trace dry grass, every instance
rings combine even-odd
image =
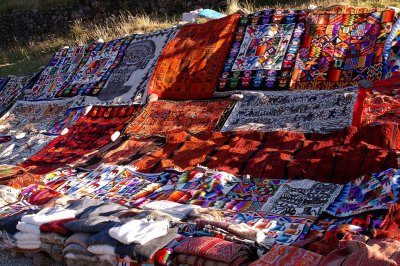
[[[0,76],[5,76],[11,74],[16,74],[18,75],[30,73],[38,69],[41,65],[45,65],[51,57],[51,55],[61,47],[66,45],[71,46],[86,44],[101,38],[106,41],[121,37],[127,34],[142,32],[150,32],[156,30],[170,27],[178,23],[178,18],[173,18],[161,17],[157,14],[148,15],[144,14],[134,15],[126,12],[114,16],[110,16],[104,23],[84,22],[81,20],[77,20],[72,24],[70,32],[67,36],[53,37],[41,42],[32,42],[27,44],[21,45],[16,41],[12,45],[10,49],[0,49]],[[307,9],[310,4],[325,7],[335,4],[344,4],[356,6],[378,7],[391,6],[395,6],[400,7],[400,1],[396,0],[392,1],[388,0],[343,0],[339,1],[335,0],[291,0],[287,1],[277,0],[228,0],[228,5],[225,14],[231,14],[243,9],[249,12],[253,12],[267,8],[282,8]],[[0,12],[8,2],[8,8],[13,1],[13,5],[41,3],[40,4],[58,1],[58,3],[65,3],[72,0],[4,0],[0,0]]]

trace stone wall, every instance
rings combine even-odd
[[[165,14],[172,15],[174,14],[179,15],[183,12],[187,12],[199,8],[214,8],[219,9],[225,5],[227,1],[215,0],[76,0],[72,3],[65,6],[50,7],[42,10],[16,11],[9,12],[5,14],[0,14],[0,45],[5,46],[14,44],[16,40],[20,42],[26,42],[32,40],[39,40],[53,36],[62,35],[69,32],[73,21],[76,19],[102,21],[112,14],[116,14],[122,11],[129,11],[133,14],[140,12],[151,13],[157,13],[164,17]]]

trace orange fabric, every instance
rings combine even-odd
[[[164,136],[167,133],[182,131],[187,131],[191,133],[203,133],[215,130],[222,126],[223,118],[231,108],[233,101],[226,99],[221,100],[195,101],[175,102],[177,101],[163,101],[163,100],[152,102],[146,106],[143,110],[131,123],[127,128],[125,132],[131,134],[150,135],[160,135]]]
[[[182,100],[193,99],[204,99],[212,96],[230,48],[231,43],[236,27],[240,15],[231,15],[221,19],[213,20],[204,24],[192,25],[183,27],[172,41],[166,45],[160,56],[149,85],[149,94],[155,93],[162,99],[178,99]]]

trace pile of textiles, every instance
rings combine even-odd
[[[398,204],[400,189],[400,169],[388,169],[382,172],[361,177],[342,185],[305,180],[242,179],[224,172],[219,172],[202,167],[193,172],[180,172],[172,170],[157,174],[142,174],[126,166],[102,165],[92,172],[79,172],[75,170],[56,171],[45,176],[45,185],[34,185],[21,192],[21,200],[0,211],[1,248],[7,247],[19,252],[46,252],[54,261],[65,262],[69,265],[89,265],[94,262],[103,265],[116,265],[120,263],[147,263],[160,265],[175,264],[204,265],[241,265],[251,263],[255,265],[284,265],[298,259],[304,260],[304,265],[317,265],[324,262],[328,263],[345,262],[350,264],[361,259],[370,262],[386,262],[399,261],[394,251],[399,246]]]
[[[310,11],[270,9],[248,14],[233,14],[201,24],[190,24],[145,34],[136,34],[103,43],[98,42],[80,47],[64,48],[57,52],[43,71],[32,77],[0,78],[0,240],[0,248],[33,257],[33,265],[59,264],[78,266],[207,265],[399,265],[400,233],[400,97],[399,52],[400,20],[393,25],[396,11],[391,8],[357,8],[334,6],[323,10]]]

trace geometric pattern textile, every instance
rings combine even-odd
[[[15,102],[22,93],[24,88],[27,84],[28,79],[28,75],[23,77],[13,77],[7,80],[5,85],[0,87],[0,114],[2,114]]]
[[[370,81],[380,80],[382,76],[383,60],[383,50],[384,44],[392,26],[395,13],[393,9],[361,8],[341,6],[334,6],[325,10],[315,11],[309,18],[306,28],[303,42],[300,49],[292,79],[291,89],[320,89],[327,90],[347,87],[355,85],[361,80],[366,79]]]
[[[98,106],[94,106],[86,116],[82,116],[69,130],[67,134],[58,137],[42,150],[21,165],[24,167],[29,167],[31,172],[40,174],[49,172],[57,168],[73,162],[79,159],[83,156],[97,151],[104,146],[112,142],[111,137],[116,131],[122,131],[137,113],[141,107],[130,106],[110,107]]]
[[[384,50],[384,60],[383,79],[400,74],[400,17],[393,26],[391,31],[387,39]]]
[[[219,19],[212,20],[204,24],[190,25],[182,27],[175,38],[166,45],[160,56],[149,85],[149,94],[156,93],[160,99],[186,100],[210,98],[213,94],[229,50],[240,15],[236,14]]]
[[[110,76],[112,71],[121,61],[125,51],[131,40],[132,36],[118,39],[103,43],[93,43],[86,46],[85,54],[82,60],[78,66],[74,74],[69,76],[58,91],[55,97],[71,97],[79,95],[86,95],[93,96],[98,95],[105,85],[105,84]]]
[[[217,86],[217,91],[221,92],[235,90],[245,90],[254,89],[258,90],[275,89],[283,89],[287,87],[298,50],[299,50],[302,35],[304,31],[304,24],[307,13],[303,11],[283,10],[265,10],[249,15],[242,15],[230,52],[228,59],[225,63],[222,75]]]

